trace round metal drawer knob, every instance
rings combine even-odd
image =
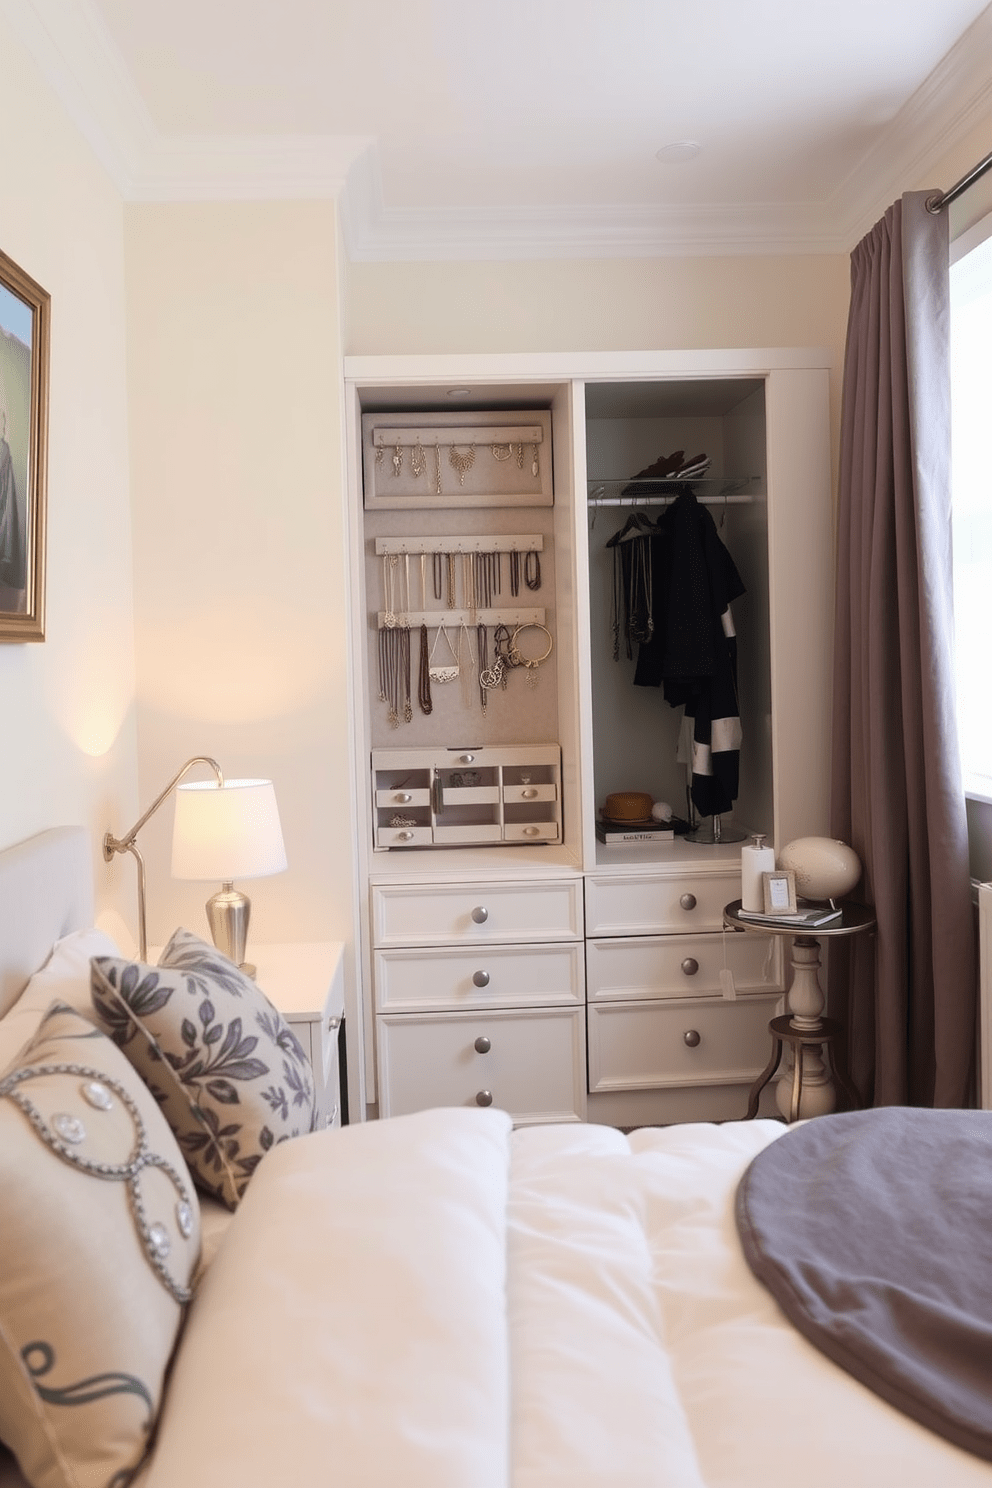
[[[466,764],[470,764],[474,762],[475,758],[474,754],[468,753],[459,756],[459,762]]]
[[[690,1048],[695,1048],[701,1043],[701,1035],[696,1029],[689,1029],[683,1035],[683,1040],[686,1046]]]
[[[489,1037],[482,1035],[475,1039],[474,1046],[477,1053],[484,1054],[490,1052],[492,1046]]]
[[[407,841],[412,840],[414,835],[412,831],[401,831],[397,833],[397,841]]]
[[[472,981],[475,986],[481,988],[488,986],[490,982],[490,974],[486,971],[480,969],[473,974]]]
[[[699,961],[692,957],[686,957],[681,964],[681,969],[684,975],[689,976],[695,975],[699,969]]]
[[[492,1105],[493,1101],[493,1096],[491,1092],[487,1090],[480,1090],[476,1096],[476,1104],[481,1107],[487,1107]]]
[[[483,924],[488,920],[489,912],[487,908],[483,906],[476,906],[471,912],[471,919],[477,924]]]
[[[696,895],[687,892],[680,897],[680,905],[683,910],[690,911],[696,907],[697,903]]]
[[[532,787],[522,790],[521,795],[523,799],[527,800],[537,798],[538,792],[536,788]]]
[[[398,803],[407,803],[411,801],[412,797],[409,792],[398,792],[393,799]]]
[[[536,836],[540,835],[540,828],[533,826],[524,827],[523,835],[528,836]]]

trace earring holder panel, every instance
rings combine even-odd
[[[476,507],[549,506],[553,504],[551,413],[546,410],[475,410],[458,413],[386,411],[362,415],[363,491],[365,509],[470,508]]]

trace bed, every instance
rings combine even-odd
[[[900,1410],[827,1356],[790,1319],[746,1259],[737,1218],[743,1179],[775,1145],[784,1153],[802,1130],[763,1120],[622,1132],[589,1124],[514,1130],[501,1111],[438,1110],[275,1141],[232,1206],[193,1188],[189,1172],[166,1155],[151,1099],[142,1130],[155,1151],[141,1172],[191,1228],[187,1288],[167,1271],[182,1243],[164,1260],[153,1251],[149,1188],[133,1297],[123,1260],[93,1284],[85,1271],[57,1301],[60,1325],[103,1287],[99,1318],[113,1313],[113,1340],[159,1332],[160,1383],[143,1398],[118,1387],[113,1428],[100,1427],[102,1457],[88,1459],[86,1414],[111,1409],[94,1383],[127,1375],[89,1363],[72,1402],[39,1333],[25,1344],[8,1329],[12,1207],[27,1225],[12,1189],[7,1148],[21,1141],[32,1169],[63,1170],[11,1097],[11,1056],[43,1018],[82,1049],[87,1097],[147,1110],[117,1065],[99,1061],[121,1052],[88,1019],[89,965],[114,957],[93,927],[90,842],[82,829],[59,827],[0,854],[0,1108],[7,1197],[0,1190],[0,1344],[0,1435],[18,1439],[31,1484],[154,1488],[403,1483],[406,1488],[620,1488],[724,1488],[858,1485],[891,1488],[991,1488],[992,1463]],[[55,1202],[47,1282],[57,1294],[63,1266],[101,1265],[116,1240],[108,1231],[87,1261],[85,1240],[124,1185],[70,1169],[88,1211]],[[9,1451],[0,1466],[2,1488],[26,1482]],[[81,1106],[90,1130],[107,1113]],[[74,1419],[66,1444],[60,1414]]]

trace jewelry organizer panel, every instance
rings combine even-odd
[[[505,745],[559,737],[556,627],[556,578],[552,512],[547,508],[481,510],[421,510],[414,521],[394,510],[365,512],[365,586],[371,741],[373,748]],[[523,664],[506,667],[495,686],[483,689],[479,675],[495,670],[497,641],[504,653],[517,627],[526,625],[516,640]],[[479,569],[478,555],[497,555]],[[422,622],[427,630],[425,655]]]
[[[364,506],[368,509],[399,509],[546,506],[553,504],[553,480],[550,412],[539,410],[511,411],[475,410],[458,413],[392,412],[364,414],[362,420]]]

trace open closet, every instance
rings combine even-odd
[[[768,1057],[767,1025],[785,988],[781,949],[772,938],[723,932],[722,907],[740,895],[740,843],[757,830],[775,845],[827,828],[832,553],[826,357],[818,352],[780,350],[573,356],[346,358],[354,653],[355,768],[361,794],[361,1036],[355,1057],[369,1114],[390,1115],[433,1104],[500,1104],[519,1122],[592,1119],[618,1122],[731,1118],[744,1113],[747,1090]],[[733,721],[720,700],[710,739],[732,797],[713,796],[697,777],[702,703],[673,705],[649,642],[672,631],[665,595],[694,571],[670,533],[678,522],[704,532],[707,550],[732,576]],[[644,831],[605,832],[606,803],[629,796],[657,807]]]

